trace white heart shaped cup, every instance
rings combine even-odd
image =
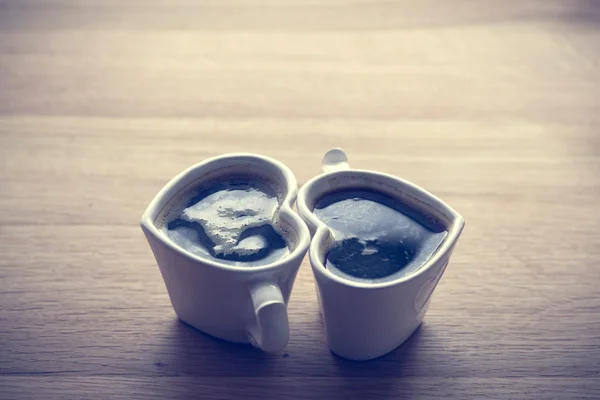
[[[290,169],[278,161],[261,155],[236,153],[223,155],[205,160],[182,172],[163,187],[146,209],[141,220],[141,226],[157,262],[176,315],[183,321],[212,336],[232,342],[249,343],[267,352],[279,351],[287,345],[289,337],[287,305],[297,272],[309,246],[310,234],[304,222],[291,208],[298,191],[296,179]],[[274,184],[281,197],[278,210],[275,214],[275,224],[287,240],[290,252],[287,256],[267,265],[253,266],[238,266],[221,263],[216,259],[202,258],[189,252],[172,242],[160,228],[169,203],[179,194],[206,181],[229,177],[241,173],[262,178]]]
[[[316,283],[319,303],[325,327],[328,345],[333,352],[342,357],[354,360],[368,360],[384,355],[401,345],[420,325],[427,310],[431,296],[447,265],[450,257],[464,226],[464,220],[459,214],[439,199],[423,189],[409,182],[391,175],[372,171],[350,169],[346,155],[341,149],[332,149],[325,155],[322,165],[324,173],[307,182],[298,193],[297,209],[313,235],[309,250],[309,257]],[[325,268],[324,261],[334,242],[334,232],[313,214],[316,203],[324,196],[345,189],[360,189],[380,192],[442,223],[447,233],[443,241],[427,261],[413,272],[393,280],[381,282],[370,282],[348,279]]]

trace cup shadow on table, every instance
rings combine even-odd
[[[222,340],[204,333],[178,319],[174,319],[161,346],[158,364],[164,368],[162,372],[166,375],[200,376],[219,377],[244,377],[269,376],[274,373],[274,355],[267,354],[250,345],[233,343]]]
[[[267,354],[247,344],[236,344],[223,341],[203,333],[175,318],[165,334],[163,342],[155,356],[155,372],[160,376],[191,376],[201,378],[242,378],[246,385],[257,385],[259,390],[274,393],[283,386],[292,386],[301,391],[309,381],[311,392],[328,391],[333,389],[338,393],[347,397],[354,397],[378,395],[411,393],[410,380],[403,380],[402,384],[398,384],[398,378],[421,376],[428,363],[435,362],[427,353],[426,344],[431,337],[430,330],[425,326],[420,327],[402,346],[387,355],[368,361],[352,361],[341,358],[330,352],[324,342],[318,343],[312,348],[302,350],[294,349],[293,344],[280,353]],[[225,395],[238,395],[241,387],[231,387],[221,387],[217,389]],[[215,385],[223,380],[214,379]]]
[[[414,376],[422,371],[423,361],[423,345],[428,335],[426,326],[421,325],[406,342],[393,351],[376,359],[365,361],[353,361],[339,357],[332,353],[333,362],[337,370],[338,382],[338,391],[352,398],[364,398],[379,397],[393,394],[395,396],[412,393],[413,389],[409,380],[403,379],[400,386],[399,379]]]

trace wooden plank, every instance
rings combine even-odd
[[[160,0],[140,1],[0,0],[0,398],[184,398],[200,395],[211,398],[252,397],[273,398],[314,396],[421,398],[600,398],[600,298],[598,294],[600,163],[600,5],[592,0],[399,2],[289,0],[282,2]],[[206,157],[237,151],[257,152],[281,160],[295,172],[300,185],[319,173],[322,153],[337,145],[348,151],[352,166],[399,175],[429,189],[463,214],[468,224],[453,259],[432,300],[424,325],[402,348],[368,363],[347,362],[331,354],[327,348],[308,259],[302,264],[290,302],[291,341],[283,353],[266,355],[248,346],[228,344],[205,335],[176,320],[151,252],[137,224],[142,212],[156,192],[175,174]]]
[[[262,376],[276,372],[285,376],[336,376],[339,363],[362,376],[392,377],[400,375],[443,377],[563,376],[584,377],[600,373],[597,325],[600,321],[597,311],[600,306],[596,280],[586,278],[594,275],[595,261],[600,255],[597,248],[574,241],[559,243],[564,236],[544,235],[547,244],[541,245],[536,236],[524,233],[508,241],[508,234],[501,234],[502,240],[468,231],[433,300],[424,328],[402,349],[367,365],[342,361],[328,353],[318,312],[310,267],[306,259],[294,288],[290,306],[292,337],[285,354],[263,355],[248,346],[230,345],[205,336],[177,321],[171,310],[160,275],[139,227],[90,226],[3,226],[0,230],[0,267],[3,282],[1,320],[10,321],[10,330],[5,326],[0,331],[4,340],[1,372],[27,374],[78,371],[85,374],[192,374],[212,376]],[[259,367],[269,359],[270,367],[267,372]],[[168,368],[156,369],[155,363],[169,364]],[[551,259],[546,252],[549,245],[554,248]],[[582,251],[572,256],[578,246]]]
[[[518,378],[514,379],[450,378],[445,379],[415,378],[390,379],[346,377],[337,380],[321,377],[285,378],[212,378],[208,380],[201,380],[196,377],[164,377],[156,378],[106,377],[52,377],[45,376],[33,378],[13,377],[6,379],[5,394],[23,399],[36,399],[39,392],[49,393],[47,400],[73,398],[73,393],[85,393],[85,397],[91,399],[104,399],[106,395],[114,399],[128,399],[132,397],[141,397],[149,399],[204,397],[214,399],[227,399],[245,397],[250,393],[259,393],[262,399],[279,399],[283,396],[290,398],[311,399],[328,392],[344,398],[362,398],[369,397],[402,399],[425,398],[445,398],[449,396],[468,398],[502,399],[508,397],[518,400],[536,398],[552,399],[571,398],[597,400],[597,392],[592,381],[579,378],[564,379],[559,382],[551,378]],[[35,385],[27,385],[33,381]]]

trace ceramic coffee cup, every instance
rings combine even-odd
[[[289,334],[288,326],[287,303],[299,268],[309,246],[310,234],[304,222],[291,208],[297,193],[297,183],[293,174],[284,164],[267,157],[251,154],[227,154],[200,162],[179,174],[164,187],[149,204],[141,219],[141,226],[156,259],[175,312],[181,320],[212,336],[232,342],[249,343],[267,352],[279,351],[287,345]],[[274,183],[281,194],[280,205],[276,214],[276,223],[288,242],[290,253],[285,257],[267,265],[255,266],[236,266],[197,256],[176,245],[159,229],[170,201],[186,189],[210,179],[216,179],[240,172],[264,178]]]
[[[297,207],[300,215],[307,224],[313,236],[309,250],[309,256],[316,283],[318,299],[324,322],[328,345],[333,352],[342,357],[355,360],[366,360],[381,356],[393,350],[404,342],[420,325],[427,310],[432,293],[445,270],[453,250],[464,226],[464,220],[459,214],[439,199],[423,189],[405,180],[384,173],[351,169],[348,164],[346,154],[340,149],[332,149],[323,158],[323,174],[312,179],[301,188],[297,200]],[[318,200],[324,196],[345,189],[356,189],[377,191],[443,224],[447,234],[437,249],[426,262],[410,274],[386,282],[367,282],[348,279],[326,268],[324,262],[328,252],[334,243],[333,231],[316,217],[313,211]]]

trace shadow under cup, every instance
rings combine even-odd
[[[391,175],[370,171],[346,169],[326,173],[315,178],[301,188],[297,201],[299,213],[307,224],[313,236],[309,250],[309,256],[316,283],[319,302],[325,326],[329,346],[333,352],[345,358],[363,360],[379,357],[391,351],[404,342],[421,323],[426,312],[432,294],[445,269],[464,224],[462,217],[439,199],[416,185]],[[357,279],[326,268],[327,254],[337,244],[332,229],[316,216],[314,210],[320,200],[331,194],[348,190],[367,191],[383,194],[423,218],[429,219],[439,225],[446,233],[440,244],[417,265],[413,265],[410,270],[394,274],[381,280]]]

